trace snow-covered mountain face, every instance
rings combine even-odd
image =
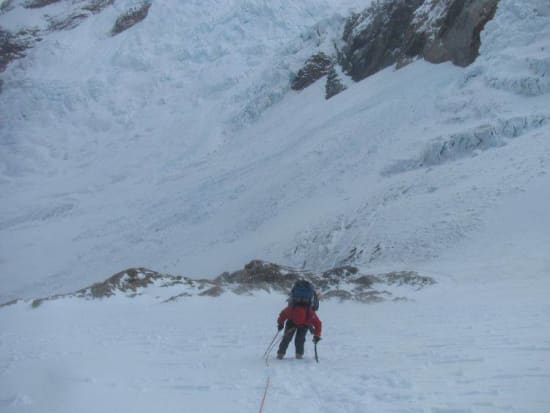
[[[241,267],[254,252],[233,250],[236,256],[230,263],[210,253],[207,266],[203,256],[189,264],[188,259],[213,244],[227,241],[227,232],[238,238],[245,228],[234,225],[235,217],[227,214],[223,226],[216,230],[209,223],[213,208],[220,214],[220,203],[226,202],[232,189],[216,184],[226,173],[259,161],[249,157],[223,164],[216,156],[240,149],[233,141],[234,134],[287,92],[292,64],[299,65],[334,26],[344,22],[335,12],[346,13],[346,2],[315,1],[295,2],[221,1],[155,2],[144,22],[113,38],[110,34],[117,18],[139,2],[119,1],[82,20],[72,30],[50,31],[50,20],[62,21],[81,11],[83,2],[58,1],[41,8],[25,8],[23,0],[5,3],[1,23],[4,29],[16,34],[34,27],[42,40],[26,52],[27,56],[12,63],[2,75],[2,192],[10,196],[2,208],[2,260],[7,280],[20,295],[38,280],[57,287],[72,280],[81,285],[83,275],[91,270],[91,281],[137,262],[156,268],[213,276],[222,270]],[[243,190],[244,183],[234,183]]]
[[[358,83],[338,72],[347,89],[326,102],[323,81],[297,93],[290,90],[291,79],[309,57],[318,52],[332,53],[340,40],[351,9],[359,13],[370,1],[197,1],[175,2],[154,0],[143,21],[113,37],[116,20],[144,3],[129,1],[103,2],[101,10],[80,12],[89,2],[56,1],[41,7],[27,8],[29,1],[4,1],[0,23],[10,34],[28,30],[36,43],[2,72],[0,181],[4,198],[0,213],[1,302],[16,296],[34,296],[74,290],[127,267],[142,266],[173,273],[212,277],[256,258],[318,270],[350,263],[373,271],[413,270],[440,257],[483,226],[494,207],[527,185],[544,177],[550,159],[550,24],[550,11],[545,0],[525,2],[501,0],[494,16],[481,33],[480,57],[467,68],[416,61],[397,71],[390,67]],[[52,22],[64,22],[76,14],[86,15],[64,30],[52,30]]]

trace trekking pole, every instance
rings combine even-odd
[[[263,358],[267,361],[268,361],[269,355],[276,345],[277,345],[276,340],[280,332],[279,330],[276,335],[274,337],[269,346],[264,354]],[[281,340],[285,337],[289,335],[293,334],[296,329],[296,327],[292,327],[284,332],[283,338]]]
[[[267,348],[263,356],[263,358],[267,358],[273,349],[277,338],[280,332],[280,329],[275,335]]]

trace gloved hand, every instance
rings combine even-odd
[[[283,330],[284,326],[281,324],[280,323],[277,327],[279,332],[280,331]]]
[[[319,336],[314,336],[313,339],[313,341],[316,345],[320,340],[321,342],[321,337]]]

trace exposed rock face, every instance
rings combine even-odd
[[[142,21],[147,17],[149,9],[151,6],[151,2],[144,2],[142,5],[132,8],[124,13],[124,14],[118,17],[113,28],[111,32],[113,36],[118,34],[132,27],[138,23]]]
[[[74,12],[68,15],[64,16],[51,17],[49,20],[49,30],[52,31],[69,30],[75,28],[83,21],[92,15],[100,12],[108,6],[113,4],[115,0],[89,0],[84,3]]]
[[[348,20],[343,37],[346,45],[343,49],[340,62],[346,72],[356,81],[360,80],[384,68],[397,63],[399,67],[409,62],[414,58],[421,57],[432,63],[451,61],[458,66],[466,66],[473,62],[478,55],[480,43],[480,33],[487,22],[493,18],[498,4],[498,0],[393,0],[377,2],[361,13],[354,15]]]
[[[181,281],[183,277],[162,274],[143,268],[137,269],[130,269],[116,274],[104,281],[78,291],[77,293],[85,295],[88,294],[95,298],[100,298],[112,296],[118,291],[125,292],[136,292],[139,288],[143,288],[157,281],[161,281],[165,285],[172,285]]]
[[[40,40],[36,31],[28,30],[21,31],[15,34],[10,33],[0,29],[0,72],[4,71],[9,63],[14,60],[25,56],[25,51],[34,45],[34,43]]]
[[[292,271],[285,271],[282,267],[275,264],[258,260],[253,260],[244,267],[244,269],[231,273],[225,273],[216,278],[216,282],[226,284],[239,285],[239,291],[255,289],[265,289],[288,290],[299,277],[298,274]]]
[[[346,89],[346,86],[343,84],[334,67],[333,66],[328,74],[326,83],[325,88],[325,97],[327,100],[336,95],[340,93]]]
[[[423,33],[426,38],[426,42],[421,54],[426,60],[435,63],[450,61],[459,66],[466,66],[472,63],[478,55],[479,48],[481,43],[480,34],[486,23],[494,17],[499,0],[455,0],[451,1],[435,0],[428,4],[431,9],[447,5],[447,13],[440,16],[436,21],[430,20],[430,13],[424,10],[417,12],[415,19],[415,25],[414,29],[416,33]]]
[[[62,0],[32,0],[34,1],[30,1],[25,4],[25,8],[40,8],[60,1]]]
[[[0,72],[4,71],[9,63],[17,59],[25,56],[25,51],[30,48],[34,47],[36,43],[42,40],[42,37],[53,31],[69,30],[74,28],[87,18],[102,11],[106,7],[113,4],[115,0],[82,0],[75,4],[76,7],[69,12],[64,11],[60,14],[53,15],[45,14],[46,26],[41,28],[32,27],[13,33],[0,29]],[[24,7],[29,9],[42,8],[62,0],[34,0],[24,3]],[[14,8],[13,2],[8,0],[3,3],[0,7],[0,13],[4,13],[9,11]],[[0,80],[0,93],[1,91],[1,82]]]
[[[302,90],[328,74],[333,68],[334,60],[321,51],[320,53],[314,55],[307,60],[302,68],[298,72],[294,79],[291,82],[291,88],[294,90]]]
[[[396,63],[401,55],[415,56],[417,45],[405,45],[406,35],[412,23],[416,9],[422,4],[424,0],[391,0],[393,1],[374,2],[372,6],[361,13],[352,15],[348,20],[343,35],[345,46],[342,52],[341,63],[345,72],[349,74],[353,80],[358,81],[386,67]],[[413,46],[412,50],[408,50]]]
[[[218,288],[212,291],[219,294],[221,289],[239,294],[250,294],[259,290],[280,292],[288,294],[296,280],[303,279],[310,281],[315,287],[322,299],[328,299],[335,298],[343,300],[353,300],[363,302],[377,302],[389,299],[403,299],[403,297],[395,297],[387,289],[393,286],[405,286],[411,289],[416,290],[429,286],[435,283],[433,278],[420,275],[413,271],[402,271],[371,275],[361,273],[358,268],[351,266],[338,267],[319,273],[310,272],[258,260],[255,260],[246,265],[244,269],[231,273],[225,273],[216,278],[213,282]]]
[[[333,57],[320,52],[308,59],[291,84],[292,90],[301,90],[327,75],[326,92],[326,100],[343,91],[345,87],[339,78],[335,69],[337,63],[354,81],[359,81],[387,67],[395,65],[399,68],[418,58],[422,58],[434,64],[448,61],[460,66],[466,66],[472,63],[478,55],[480,44],[480,34],[486,23],[494,17],[499,0],[380,0],[372,3],[370,7],[349,17],[344,27],[342,36],[343,46],[341,50],[334,50]]]
[[[50,22],[49,29],[51,31],[55,31],[68,30],[72,29],[76,27],[84,20],[89,16],[88,13],[78,12],[62,18],[61,19],[57,18],[50,18],[49,21]]]
[[[212,280],[198,280],[185,277],[159,273],[145,268],[131,268],[116,274],[102,281],[69,294],[61,294],[32,300],[31,304],[34,309],[47,301],[65,298],[102,299],[117,295],[132,297],[142,295],[148,295],[164,302],[173,302],[186,297],[197,296],[217,297],[227,292],[243,295],[252,295],[258,291],[275,292],[288,295],[296,279],[304,279],[310,281],[315,287],[321,299],[353,300],[363,302],[378,302],[390,299],[402,301],[406,297],[396,297],[387,289],[393,286],[405,286],[414,291],[436,283],[432,278],[419,275],[412,271],[393,272],[374,275],[361,274],[356,267],[349,266],[337,267],[321,273],[314,273],[258,260],[253,260],[241,270],[230,273],[225,273]],[[1,306],[17,304],[20,300],[14,300]]]
[[[306,88],[323,77],[327,77],[325,85],[325,98],[328,99],[338,94],[346,89],[345,85],[342,82],[335,68],[335,58],[331,58],[323,52],[319,52],[307,60],[291,82],[291,89],[296,90],[301,90]]]
[[[201,284],[201,281],[193,281],[184,277],[158,273],[145,268],[131,268],[113,275],[107,279],[69,294],[62,294],[49,297],[36,299],[32,301],[32,307],[38,307],[45,301],[66,297],[94,298],[93,299],[110,297],[118,293],[126,295],[132,295],[139,294],[139,290],[149,287],[154,284],[160,287],[170,287],[179,284],[194,287]]]

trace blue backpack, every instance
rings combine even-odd
[[[318,296],[312,284],[305,280],[299,280],[295,282],[290,294],[289,303],[294,306],[294,305],[303,306],[313,309],[315,311],[317,311],[319,307],[319,301]]]

